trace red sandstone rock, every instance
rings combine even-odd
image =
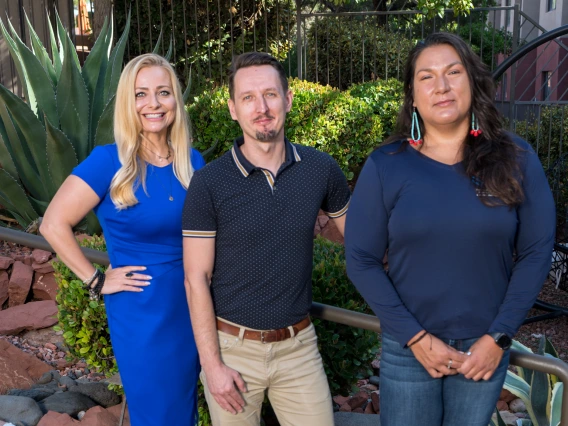
[[[350,398],[349,396],[347,396],[337,395],[333,397],[333,400],[336,404],[340,406],[346,403]]]
[[[357,413],[364,414],[364,410],[360,407],[357,408],[351,411],[354,413]]]
[[[375,410],[374,410],[372,402],[370,403],[368,403],[364,411],[365,414],[376,414]]]
[[[51,252],[39,249],[33,249],[32,254],[33,262],[36,263],[40,264],[45,263],[51,258],[52,254]]]
[[[379,392],[377,391],[371,393],[371,401],[375,412],[378,413],[380,412],[380,401]]]
[[[0,309],[2,308],[1,307],[8,298],[9,294],[9,276],[7,272],[1,269],[0,274]]]
[[[0,256],[0,270],[5,270],[9,268],[14,262],[14,261],[15,260],[10,257],[4,256]]]
[[[107,411],[114,415],[117,419],[120,419],[121,412],[122,408],[122,404],[121,404],[113,406],[107,409]],[[124,426],[130,426],[130,421],[129,416],[128,407],[126,407],[124,420],[123,425]]]
[[[33,259],[31,255],[30,254],[26,254],[23,259],[22,262],[26,265],[31,266],[33,262]]]
[[[36,273],[36,278],[34,283],[32,287],[33,294],[33,298],[37,300],[55,300],[58,289],[58,286],[54,276],[54,272],[41,275]]]
[[[53,267],[52,262],[47,262],[42,264],[36,263],[31,264],[33,270],[37,273],[44,274],[54,272],[54,268]]]
[[[339,411],[342,412],[351,412],[352,410],[351,406],[350,406],[347,402],[340,406]]]
[[[9,284],[9,305],[10,307],[24,304],[29,293],[33,277],[33,271],[31,267],[17,260],[13,265],[12,271]]]
[[[507,404],[513,400],[517,398],[517,396],[516,396],[509,391],[505,389],[502,389],[499,399],[507,403]]]
[[[88,410],[85,415],[81,420],[81,426],[115,426],[118,424],[119,418],[112,413],[100,406],[96,406]]]
[[[346,402],[352,409],[352,410],[356,410],[355,409],[363,406],[365,402],[367,402],[368,398],[367,393],[363,391],[360,391]]]
[[[37,301],[9,308],[0,312],[0,335],[14,335],[19,333],[24,330],[39,329],[49,327],[57,323],[57,304],[53,301]]]
[[[50,371],[54,368],[45,363],[40,361],[34,356],[24,352],[15,346],[0,338],[0,394],[2,394],[8,389],[16,388],[21,389],[27,389],[46,372]]]
[[[496,406],[499,411],[505,411],[509,410],[509,406],[508,405],[505,401],[499,400],[496,405]]]
[[[72,418],[67,414],[58,413],[53,411],[48,411],[46,415],[42,417],[37,426],[68,426],[77,425],[81,423],[79,421]]]

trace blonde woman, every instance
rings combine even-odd
[[[194,171],[205,165],[202,156],[190,147],[191,136],[178,81],[170,64],[157,54],[146,54],[133,59],[124,68],[117,89],[114,122],[114,134],[116,143],[95,148],[89,157],[77,167],[60,188],[47,210],[40,230],[63,261],[84,283],[93,297],[104,295],[112,344],[128,400],[132,426],[193,425],[197,424],[196,389],[199,365],[184,289],[183,278],[181,219],[185,193]],[[97,271],[82,253],[74,237],[73,228],[90,210],[94,210],[103,228],[112,267],[105,275]],[[175,371],[167,372],[174,361]]]

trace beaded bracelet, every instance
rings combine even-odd
[[[95,270],[95,271],[91,277],[86,279],[82,281],[83,286],[87,288],[92,284],[95,278],[96,278],[99,271],[96,267]]]
[[[97,282],[95,286],[90,288],[89,289],[89,295],[91,300],[100,300],[100,294],[106,278],[105,274],[99,271]]]

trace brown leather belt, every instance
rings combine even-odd
[[[271,343],[283,341],[291,337],[291,334],[289,328],[283,328],[274,330],[260,331],[245,329],[243,337],[246,339],[259,341],[263,343]],[[225,333],[235,336],[239,336],[241,328],[227,323],[218,319],[217,320],[217,329]],[[295,336],[300,331],[308,327],[311,322],[309,317],[306,317],[305,319],[297,323],[292,326]]]

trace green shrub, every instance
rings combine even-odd
[[[342,92],[330,87],[291,78],[290,87],[294,94],[293,106],[287,118],[286,135],[292,142],[316,148],[333,156],[349,180],[353,180],[358,174],[369,153],[389,135],[393,128],[401,101],[402,91],[401,83],[394,79],[370,82],[352,86],[350,90]],[[217,157],[229,149],[234,138],[242,134],[240,127],[230,116],[227,105],[228,96],[228,88],[224,86],[203,93],[187,108],[195,130],[194,146],[200,151],[204,151],[216,145],[209,160]]]
[[[328,321],[313,319],[318,337],[318,344],[332,395],[339,393],[348,394],[357,378],[367,377],[372,374],[371,362],[375,359],[379,346],[377,333],[367,330],[359,329]],[[349,310],[374,315],[347,276],[345,266],[344,249],[342,245],[331,242],[321,237],[317,237],[314,241],[314,250],[312,280],[313,300],[324,304],[336,306]]]
[[[383,26],[378,26],[375,18],[363,18],[325,17],[314,21],[306,33],[307,54],[307,68],[305,78],[308,80],[321,82],[344,90],[352,84],[393,77],[402,78],[405,61],[414,44],[403,32],[385,30]],[[316,68],[316,54],[318,59]]]
[[[80,358],[84,358],[90,368],[101,372],[108,376],[115,374],[118,370],[111,345],[105,308],[103,300],[98,301],[90,300],[88,292],[83,286],[82,282],[63,262],[55,261],[54,267],[59,288],[56,299],[58,306],[58,329],[63,331],[63,337],[71,355]],[[95,236],[80,242],[81,246],[101,251],[106,251],[105,241],[100,237]],[[103,271],[107,268],[100,265],[94,265]]]
[[[555,200],[557,217],[556,226],[556,238],[558,242],[565,243],[568,239],[568,185],[566,185],[566,178],[568,170],[568,160],[566,156],[568,149],[568,121],[565,116],[563,105],[540,107],[524,121],[515,121],[515,133],[529,142],[535,150],[548,176],[550,186]]]

